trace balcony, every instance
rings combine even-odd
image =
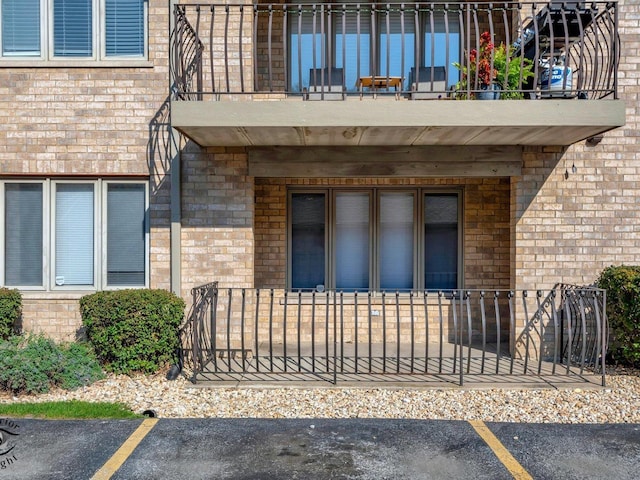
[[[175,6],[172,39],[172,125],[201,146],[334,146],[478,146],[569,145],[624,125],[625,108],[616,91],[619,48],[616,2],[484,3],[394,3],[384,4],[326,3],[226,5],[222,4],[181,4]],[[479,101],[486,93],[483,80],[488,75],[502,79],[494,101]],[[477,53],[485,49],[487,37],[493,46],[483,61]],[[515,67],[528,64],[530,76]]]

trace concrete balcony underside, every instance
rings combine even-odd
[[[236,146],[259,147],[282,146],[298,147],[313,146],[339,147],[348,146],[531,146],[558,145],[567,146],[624,125],[625,121],[625,106],[622,100],[588,100],[566,99],[479,101],[475,100],[396,100],[392,98],[364,99],[350,98],[343,101],[303,101],[299,98],[269,101],[233,101],[226,99],[219,101],[172,101],[172,126],[201,146]]]

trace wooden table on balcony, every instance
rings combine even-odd
[[[399,99],[399,94],[402,88],[402,77],[398,76],[363,76],[358,78],[357,84],[360,94],[361,99],[363,95],[363,89],[367,88],[372,91],[375,99],[378,90],[381,89],[389,90],[390,88],[394,88],[396,99]]]

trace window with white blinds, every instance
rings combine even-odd
[[[41,0],[3,0],[0,4],[1,13],[2,17],[1,21],[2,35],[2,56],[25,56],[29,57],[40,56],[41,52],[41,29],[40,4]]]
[[[55,282],[57,286],[69,285],[88,286],[94,284],[94,184],[63,184],[56,184],[55,203]]]
[[[41,60],[63,59],[78,60],[113,60],[142,59],[146,56],[147,14],[147,0],[0,0],[2,58],[7,59],[31,58],[36,57]]]
[[[336,288],[348,291],[368,289],[369,284],[370,234],[370,195],[366,193],[337,193],[335,203],[335,282]]]
[[[148,261],[147,186],[145,182],[104,180],[84,181],[72,181],[46,179],[39,181],[12,181],[0,180],[0,194],[4,204],[0,213],[0,242],[3,257],[0,261],[0,286],[42,290],[71,289],[99,289],[113,287],[144,287],[148,281]]]
[[[92,4],[92,0],[53,0],[53,34],[54,56],[59,57],[91,57],[93,54],[93,29],[92,25],[93,19]]]
[[[43,286],[43,185],[39,183],[13,183],[5,185],[4,240],[5,247],[4,256],[5,261],[4,284],[12,286]]]
[[[105,0],[105,33],[106,57],[141,57],[144,53],[144,4],[143,0]]]
[[[415,197],[413,193],[403,193],[394,192],[390,193],[381,193],[380,198],[380,212],[379,227],[380,249],[379,255],[380,271],[380,289],[397,289],[404,290],[413,288],[414,264],[414,209]]]
[[[366,188],[347,190],[343,187],[301,192],[292,191],[289,196],[289,287],[293,289],[312,289],[321,285],[325,288],[348,292],[369,290],[404,291],[415,289],[435,289],[442,290],[459,288],[460,216],[460,193],[439,191],[425,188]]]

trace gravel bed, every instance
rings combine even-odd
[[[138,413],[151,408],[162,418],[398,418],[424,419],[477,420],[503,422],[560,423],[640,423],[640,371],[617,371],[607,377],[607,388],[539,389],[465,389],[373,388],[231,387],[197,388],[183,378],[168,382],[163,375],[147,376],[111,376],[90,386],[72,391],[57,390],[46,394],[13,396],[0,392],[0,403],[33,401],[72,400],[122,402]]]

